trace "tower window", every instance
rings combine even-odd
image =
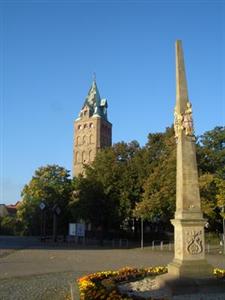
[[[82,129],[82,125],[78,125],[77,129],[78,127],[78,130]]]
[[[77,145],[79,145],[81,141],[80,140],[80,136],[78,136],[77,139]]]
[[[87,138],[86,140],[86,136],[83,136],[83,144],[86,144]]]
[[[93,123],[90,123],[89,126],[89,128],[93,128],[94,127]]]
[[[76,163],[79,163],[80,161],[80,157],[79,152],[76,152]]]
[[[87,128],[87,124],[84,124],[84,129]]]

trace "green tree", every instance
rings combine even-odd
[[[176,151],[173,127],[167,128],[165,133],[161,133],[149,134],[148,141],[146,147],[148,151],[149,158],[148,163],[149,163],[148,168],[149,175],[147,176],[143,186],[144,191],[143,193],[142,202],[138,203],[135,210],[135,214],[149,220],[153,221],[157,217],[167,224],[173,215],[175,210],[176,184]]]
[[[91,167],[87,169],[87,178],[94,180],[96,180],[102,184],[103,190],[106,198],[110,199],[118,205],[118,218],[122,220],[130,216],[131,216],[133,207],[135,206],[135,202],[139,200],[141,190],[140,183],[138,179],[137,164],[133,163],[137,154],[141,151],[139,145],[135,140],[130,143],[123,142],[113,145],[113,147],[104,150],[98,153],[94,162]]]
[[[220,210],[220,215],[224,220],[225,218],[225,180],[221,178],[216,178],[216,184],[218,191],[216,196],[217,204],[217,205]],[[222,228],[222,223],[221,225],[221,230]]]
[[[39,206],[41,202],[44,202],[46,206],[46,229],[50,235],[52,231],[52,222],[53,214],[52,210],[54,205],[58,205],[61,209],[61,213],[58,219],[58,224],[59,232],[62,233],[66,232],[69,215],[67,207],[71,194],[71,181],[69,178],[69,172],[64,168],[57,165],[47,165],[47,166],[38,168],[35,173],[30,182],[23,188],[22,195],[22,202],[18,210],[17,215],[19,220],[23,223],[24,227],[24,233],[29,234],[33,234],[35,235],[40,234],[41,214],[41,211]]]
[[[204,214],[210,225],[210,230],[215,230],[218,226],[218,212],[216,198],[217,192],[216,179],[214,174],[206,173],[199,177],[199,183],[201,202],[202,210]]]
[[[198,138],[197,149],[197,157],[200,174],[208,173],[215,174],[219,177],[225,179],[225,127],[216,127],[212,130],[206,132]]]
[[[101,238],[103,238],[105,233],[110,229],[114,229],[117,225],[118,211],[117,213],[118,206],[116,202],[111,198],[106,196],[102,185],[100,181],[89,179],[91,178],[79,176],[78,178],[73,179],[74,192],[69,205],[74,219],[78,222],[80,218],[84,220],[88,223],[91,223],[94,230],[98,230],[102,233]]]
[[[92,164],[86,167],[86,177],[75,179],[76,183],[79,187],[80,196],[72,199],[70,204],[72,210],[85,219],[92,220],[93,224],[105,224],[104,228],[117,227],[122,224],[125,219],[131,218],[135,215],[153,221],[157,217],[164,223],[169,224],[169,220],[174,216],[175,209],[176,187],[176,145],[173,127],[169,127],[164,133],[149,133],[147,144],[141,148],[136,140],[129,143],[122,142],[115,144],[111,147],[100,151]],[[225,132],[224,127],[216,127],[216,128],[203,134],[198,138],[197,149],[197,155],[199,170],[200,195],[201,194],[203,212],[210,222],[211,228],[215,229],[220,225],[219,206],[224,206],[224,197],[225,155],[224,151],[225,143]],[[103,221],[98,215],[95,221],[91,214],[94,210],[93,204],[96,203],[99,211],[104,213],[107,211],[109,217],[114,219],[114,223],[107,220]],[[111,209],[112,214],[108,213]]]
[[[216,178],[216,185],[218,189],[217,196],[216,194],[217,206],[220,207],[225,207],[225,180],[221,178]]]
[[[21,224],[17,219],[15,216],[11,216],[7,215],[8,216],[0,217],[0,234],[5,235],[18,235],[20,233],[21,229]]]
[[[212,130],[206,132],[198,138],[197,149],[197,156],[200,178],[199,178],[201,201],[202,199],[202,208],[205,216],[208,220],[210,225],[210,229],[216,231],[214,230],[222,229],[222,220],[221,215],[223,217],[222,208],[225,204],[225,136],[225,127],[221,127],[217,126]]]
[[[106,229],[118,228],[126,218],[132,217],[132,212],[136,202],[139,201],[142,188],[142,184],[139,178],[140,170],[144,164],[142,158],[142,151],[139,145],[135,140],[129,143],[122,142],[116,144],[109,148],[100,151],[97,155],[92,165],[86,167],[86,177],[84,178],[79,177],[75,180],[78,184],[79,196],[77,200],[73,200],[72,208],[74,207],[73,211],[79,212],[80,216],[87,220],[91,220],[96,226],[99,220]],[[92,204],[97,202],[98,212],[96,215],[97,219],[93,220],[93,211]],[[106,215],[106,220],[103,221],[99,216]]]

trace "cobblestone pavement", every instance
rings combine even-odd
[[[37,299],[46,300],[50,299],[55,300],[66,299],[67,296],[70,296],[70,287],[75,278],[78,274],[71,272],[63,272],[59,273],[55,273],[29,276],[25,276],[3,279],[0,280],[0,299],[8,300],[24,299],[28,300],[29,299]]]
[[[70,294],[70,286],[80,276],[98,271],[116,269],[126,266],[141,267],[145,267],[159,265],[165,265],[172,260],[173,253],[168,251],[152,251],[150,247],[143,250],[139,249],[113,249],[97,248],[69,249],[55,248],[53,249],[33,244],[29,246],[25,243],[16,249],[7,249],[6,244],[1,243],[0,237],[0,246],[2,255],[0,255],[0,299],[9,300],[43,300],[54,299],[58,300],[65,299],[66,295]],[[216,267],[225,268],[225,255],[208,255],[208,261]],[[78,292],[75,285],[72,286],[76,288],[73,292],[75,300],[79,300]]]

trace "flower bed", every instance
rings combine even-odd
[[[117,288],[117,284],[122,282],[135,281],[143,278],[149,276],[154,276],[163,274],[167,272],[167,267],[153,267],[144,269],[140,269],[134,268],[126,267],[117,271],[98,272],[82,277],[77,280],[79,288],[80,294],[80,300],[132,300],[135,298],[131,298],[120,293]],[[217,267],[214,271],[214,275],[218,278],[225,278],[225,270],[219,269]]]
[[[82,277],[78,279],[78,284],[80,292],[80,300],[131,300],[133,299],[120,294],[117,288],[117,284],[122,282],[138,280],[147,276],[152,276],[162,274],[167,272],[167,269],[164,267],[157,267],[153,268],[143,269],[131,268],[127,267],[117,271],[99,272]]]

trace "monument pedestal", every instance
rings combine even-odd
[[[191,216],[196,218],[197,212],[186,212],[185,215],[191,217],[188,219],[175,219],[171,221],[174,226],[175,234],[175,239],[174,248],[175,253],[173,261],[168,264],[168,273],[157,277],[157,281],[159,286],[167,290],[168,296],[179,295],[205,293],[225,293],[225,285],[224,281],[213,278],[213,267],[206,261],[205,256],[204,226],[206,222],[201,216],[201,213],[198,215],[199,219],[192,219]]]
[[[192,294],[196,295],[200,294],[201,295],[207,295],[214,294],[214,298],[211,299],[217,299],[216,296],[220,297],[219,299],[224,299],[225,295],[225,281],[221,279],[213,278],[202,278],[198,279],[198,277],[187,278],[183,277],[172,276],[171,274],[166,274],[157,277],[157,282],[161,288],[165,289],[169,298],[176,295],[192,295]],[[198,299],[203,299],[202,297]]]
[[[206,222],[203,218],[197,219],[175,219],[171,221],[175,228],[175,236],[174,251],[175,253],[173,261],[168,265],[168,273],[172,276],[179,278],[212,278],[213,274],[213,267],[206,261],[205,256],[205,247],[204,230],[204,226]],[[189,215],[195,217],[195,214],[190,211]]]
[[[174,259],[168,266],[168,274],[172,277],[180,279],[185,278],[189,278],[208,279],[213,278],[213,268],[206,260],[192,261],[181,261]]]

